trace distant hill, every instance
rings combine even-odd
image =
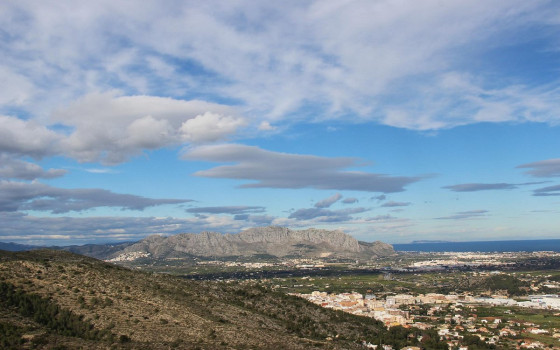
[[[148,253],[154,258],[172,258],[188,256],[220,257],[233,256],[271,255],[277,257],[326,257],[365,258],[392,255],[394,251],[391,245],[381,242],[361,242],[339,230],[332,231],[316,229],[296,230],[280,227],[261,227],[246,230],[238,234],[224,234],[213,232],[205,232],[198,234],[189,233],[173,235],[168,237],[153,235],[126,247],[120,252],[114,252],[111,256],[116,258],[119,254]]]
[[[110,255],[116,252],[120,252],[125,248],[135,243],[135,242],[110,243],[106,244],[88,244],[82,245],[60,246],[42,246],[21,244],[10,242],[8,243],[0,242],[0,250],[10,251],[14,252],[44,249],[63,250],[78,254],[101,259]]]
[[[168,275],[147,273],[128,269],[83,256],[59,250],[35,250],[27,252],[12,252],[0,251],[0,339],[2,348],[25,349],[199,349],[365,349],[361,341],[390,344],[398,350],[407,345],[417,345],[417,337],[438,339],[434,330],[423,331],[398,327],[388,331],[382,323],[373,319],[322,308],[299,298],[270,290],[253,281],[221,282],[188,280]]]
[[[120,243],[98,244],[75,245],[60,247],[52,247],[52,249],[59,249],[67,251],[78,254],[100,259],[103,259],[116,253],[122,251],[129,246],[135,244],[135,242],[124,242]]]
[[[42,248],[38,246],[21,244],[11,242],[5,243],[4,242],[0,242],[0,250],[13,251],[24,251],[36,249]]]

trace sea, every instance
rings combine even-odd
[[[483,241],[461,242],[424,242],[401,244],[393,244],[394,249],[397,251],[435,252],[524,252],[549,251],[560,252],[560,239],[549,239],[547,240],[519,240],[497,241]]]

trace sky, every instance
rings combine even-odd
[[[340,229],[360,240],[404,243],[416,240],[458,241],[560,238],[560,2],[539,0],[302,1],[141,1],[6,1],[0,4],[0,241],[30,244],[57,245],[134,241],[149,235],[209,231],[235,233],[251,227],[275,225],[297,229],[309,228]]]

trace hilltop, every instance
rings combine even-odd
[[[253,281],[235,282],[212,282],[186,280],[172,276],[153,274],[131,270],[94,259],[63,251],[38,250],[27,252],[0,252],[0,338],[17,348],[22,347],[45,349],[59,349],[83,347],[93,349],[117,348],[138,349],[359,349],[363,340],[403,345],[407,334],[420,331],[399,329],[386,330],[382,324],[371,319],[320,308],[301,299],[270,290]]]

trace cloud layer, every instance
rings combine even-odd
[[[558,123],[559,97],[558,82],[550,79],[537,85],[519,69],[503,73],[500,63],[485,68],[493,72],[490,78],[474,62],[485,62],[490,50],[522,44],[530,34],[550,46],[542,49],[556,49],[559,23],[555,17],[559,4],[548,1],[456,1],[443,5],[437,0],[410,3],[403,1],[354,1],[349,3],[329,0],[305,2],[293,1],[281,4],[243,0],[227,5],[214,2],[177,2],[164,7],[158,1],[145,1],[141,7],[132,1],[82,3],[78,9],[72,1],[59,1],[56,6],[39,1],[5,2],[0,5],[0,17],[5,34],[0,49],[0,78],[10,87],[0,91],[0,104],[23,107],[43,115],[62,102],[66,104],[90,93],[119,89],[127,95],[154,95],[193,99],[225,100],[242,105],[251,116],[265,121],[292,118],[312,105],[322,110],[312,115],[317,119],[344,118],[353,114],[388,125],[419,130],[438,129],[479,122],[528,121]],[[537,36],[535,28],[546,28]]]
[[[64,175],[68,172],[63,169],[50,169],[46,170],[42,168],[37,164],[26,161],[15,159],[9,155],[0,153],[0,178],[11,179],[34,180],[40,178],[56,178]]]
[[[242,188],[308,188],[342,190],[350,190],[387,193],[404,191],[404,186],[419,181],[422,177],[395,176],[355,171],[347,171],[346,168],[358,166],[357,160],[352,158],[330,158],[307,155],[281,153],[264,150],[257,147],[237,144],[221,144],[196,147],[185,152],[184,158],[190,160],[200,160],[214,162],[233,162],[237,164],[219,166],[206,170],[195,172],[196,176],[245,180],[252,180],[256,182],[241,185]]]
[[[179,204],[192,201],[188,199],[154,199],[128,194],[120,194],[102,189],[63,189],[50,186],[37,182],[30,183],[0,180],[0,211],[11,212],[21,210],[43,211],[58,214],[73,211],[77,212],[100,207],[114,207],[132,210],[143,210],[148,207],[169,204]]]

